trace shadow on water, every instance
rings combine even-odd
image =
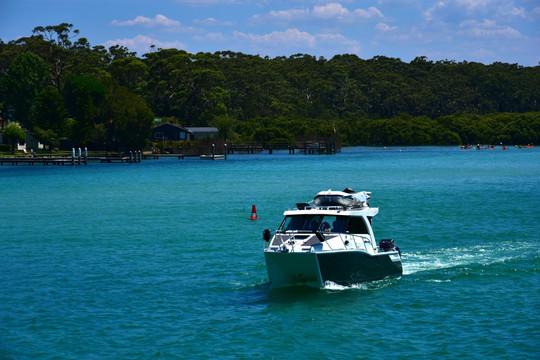
[[[393,277],[387,279],[348,285],[346,286],[329,282],[322,287],[300,284],[293,286],[281,287],[273,288],[269,282],[256,284],[240,289],[241,295],[240,301],[245,304],[288,304],[302,302],[316,302],[320,300],[343,300],[344,297],[355,296],[369,296],[375,294],[384,289],[399,283],[401,277]]]

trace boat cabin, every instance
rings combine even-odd
[[[313,232],[317,231],[335,233],[369,234],[368,226],[362,217],[355,217],[339,215],[319,214],[301,214],[297,215],[287,215],[284,219],[277,232],[295,231],[298,232]],[[371,217],[369,217],[367,221],[371,222]]]

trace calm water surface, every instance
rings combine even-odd
[[[459,150],[453,147],[414,148],[349,148],[334,156],[273,154],[230,156],[227,161],[161,159],[144,161],[140,164],[95,164],[71,167],[8,165],[0,166],[0,196],[3,208],[0,232],[0,359],[329,359],[358,358],[527,359],[540,358],[540,209],[540,151],[536,149]],[[393,238],[403,251],[404,274],[399,278],[345,287],[330,285],[323,289],[303,287],[276,290],[269,288],[263,254],[262,229],[278,227],[284,210],[311,199],[320,190],[348,188],[372,191],[371,205],[381,207],[373,225],[377,238]],[[256,204],[259,220],[250,222],[251,205]]]

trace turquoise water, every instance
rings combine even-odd
[[[540,150],[534,149],[484,150],[480,151],[441,147],[411,148],[349,148],[336,155],[233,155],[226,161],[162,159],[144,161],[140,164],[96,164],[73,166],[0,166],[0,195],[3,211],[0,228],[0,359],[277,359],[408,358],[531,359],[540,357],[540,234]],[[270,289],[263,256],[262,229],[278,227],[284,210],[312,198],[320,190],[348,188],[372,191],[371,206],[381,207],[373,225],[377,238],[394,238],[403,252],[404,274],[399,278],[345,287]],[[250,221],[251,205],[256,204],[259,221]]]

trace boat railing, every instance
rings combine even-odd
[[[309,235],[322,236],[322,240],[318,244],[325,242],[331,251],[337,250],[340,248],[347,250],[362,250],[371,253],[375,251],[371,239],[370,235],[344,233],[322,232],[317,232],[317,233]],[[274,237],[269,241],[264,243],[263,247],[266,249],[271,246],[280,246],[290,241],[294,242],[299,241],[305,241],[310,237],[306,237],[307,232],[298,232],[294,231],[280,232],[276,231],[275,235],[283,235],[277,244],[274,241]],[[294,251],[294,245],[290,250]],[[337,238],[337,242],[333,240]],[[311,248],[314,245],[310,245]]]
[[[297,207],[288,209],[289,211],[302,210],[350,210],[354,209],[355,210],[361,209],[365,206],[359,205],[313,205],[306,203],[299,203],[301,204],[297,204]]]
[[[346,206],[338,205],[323,206],[319,205],[314,205],[307,203],[298,203],[295,208],[291,208],[287,209],[290,211],[301,210],[343,210],[347,208]]]

